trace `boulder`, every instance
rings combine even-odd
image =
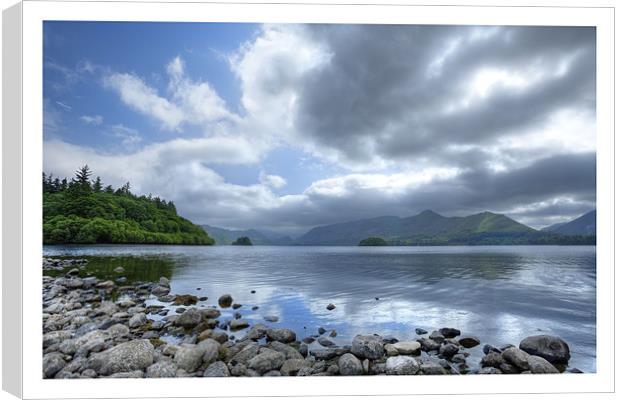
[[[317,340],[319,344],[325,347],[334,347],[335,345],[335,343],[328,339],[324,337],[321,337]]]
[[[420,366],[420,373],[423,375],[446,375],[447,371],[439,364],[435,362],[431,361],[424,361]]]
[[[244,329],[248,327],[249,327],[249,322],[245,320],[239,319],[235,319],[231,321],[229,325],[231,330],[234,331]]]
[[[536,374],[559,373],[559,370],[555,367],[549,362],[545,359],[541,357],[529,355],[528,360],[528,367],[532,374]]]
[[[281,374],[285,376],[296,376],[298,371],[303,367],[308,366],[309,362],[303,359],[288,359],[284,361],[280,370]]]
[[[444,328],[439,329],[439,333],[445,337],[446,338],[453,338],[460,335],[461,333],[459,329],[453,328],[444,327]]]
[[[148,367],[146,371],[146,378],[161,378],[176,377],[177,368],[176,364],[169,360],[163,360],[165,361],[160,361]]]
[[[487,354],[482,358],[480,363],[482,367],[493,367],[497,368],[501,364],[505,361],[504,360],[500,353],[492,352],[490,352]]]
[[[521,370],[525,370],[529,368],[528,360],[529,356],[527,353],[515,347],[512,347],[507,349],[502,352],[502,357],[508,362],[517,367]]]
[[[403,342],[398,342],[391,345],[397,350],[398,354],[403,355],[420,355],[421,344],[416,341],[405,341]]]
[[[381,358],[383,356],[384,348],[382,337],[377,335],[356,335],[353,339],[351,348],[351,352],[358,357],[364,359],[369,359],[373,360]]]
[[[129,328],[137,328],[142,326],[148,323],[148,321],[147,316],[143,313],[138,313],[134,315],[129,319],[128,324]]]
[[[442,343],[445,339],[445,338],[442,334],[437,331],[432,331],[430,335],[429,334],[429,339],[430,339],[438,343]]]
[[[248,361],[248,368],[252,369],[256,371],[261,375],[271,370],[277,369],[281,368],[285,360],[285,356],[281,353],[270,349],[265,348],[261,350],[261,353],[257,355]]]
[[[419,371],[420,367],[418,363],[414,357],[408,356],[395,356],[387,358],[386,362],[385,369],[386,374],[391,375],[414,375]]]
[[[437,350],[439,349],[440,345],[439,343],[431,339],[427,338],[420,338],[416,340],[421,344],[421,348],[426,352]]]
[[[285,355],[286,359],[303,359],[304,357],[294,348],[290,346],[280,342],[274,341],[269,344],[270,348],[281,353]]]
[[[174,356],[174,361],[178,368],[182,369],[190,373],[195,371],[202,363],[202,359],[205,352],[205,348],[201,345],[183,344],[177,350]]]
[[[43,372],[43,378],[52,378],[61,370],[67,365],[61,353],[48,353],[43,356],[42,368]]]
[[[221,361],[217,361],[208,366],[203,375],[205,377],[227,377],[231,375],[225,363]]]
[[[173,304],[176,305],[181,305],[185,306],[194,305],[198,302],[198,300],[197,296],[187,294],[185,295],[177,295],[174,300]]]
[[[439,354],[440,354],[446,358],[450,359],[453,356],[459,351],[459,347],[451,343],[445,343],[440,346],[439,350]]]
[[[94,370],[101,375],[110,375],[121,372],[127,372],[144,369],[153,363],[154,352],[154,348],[150,341],[145,339],[138,339],[123,343],[102,352],[91,356],[86,367]]]
[[[522,340],[519,346],[520,349],[531,355],[542,357],[551,363],[556,364],[567,364],[570,358],[570,352],[568,344],[558,337],[547,335],[537,335],[528,337]]]
[[[203,319],[203,315],[198,309],[194,308],[189,308],[175,320],[174,324],[183,328],[190,329],[195,327],[201,323]]]
[[[363,368],[362,364],[359,359],[352,354],[347,353],[339,357],[338,364],[339,371],[341,375],[363,375]]]
[[[218,299],[218,303],[220,307],[225,308],[227,308],[231,306],[233,302],[233,299],[231,295],[229,294],[224,294]]]
[[[221,313],[219,310],[212,308],[209,308],[205,309],[201,309],[200,311],[205,319],[215,319],[219,317],[220,317]]]
[[[277,329],[267,329],[266,332],[267,338],[271,341],[278,341],[284,343],[288,343],[292,342],[296,340],[296,334],[292,330],[284,328],[279,328]]]
[[[481,343],[479,339],[475,337],[471,336],[464,336],[458,340],[458,343],[462,346],[466,348],[472,348],[477,346]]]

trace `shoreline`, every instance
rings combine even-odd
[[[500,374],[582,372],[573,368],[565,368],[571,356],[569,347],[562,339],[545,335],[531,336],[522,340],[517,346],[509,345],[498,348],[482,343],[474,336],[462,336],[458,329],[445,327],[429,332],[416,328],[417,340],[406,341],[365,333],[354,337],[349,345],[337,346],[329,339],[338,333],[320,328],[317,333],[301,339],[291,329],[270,327],[268,322],[251,324],[243,318],[244,306],[235,303],[230,295],[219,296],[219,307],[201,304],[207,297],[170,293],[170,282],[164,276],[157,282],[143,282],[124,285],[122,265],[115,269],[118,279],[106,281],[84,274],[86,259],[51,259],[43,258],[43,269],[60,273],[57,277],[43,275],[43,378],[155,378],[159,377],[262,376],[415,375]],[[480,363],[468,363],[469,349],[482,346],[485,354]],[[222,309],[236,310],[233,319],[220,319]],[[148,303],[155,298],[163,305]],[[272,315],[271,322],[277,322],[277,317]],[[180,306],[173,311],[171,305]]]

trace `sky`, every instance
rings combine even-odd
[[[197,223],[234,229],[259,228],[294,234],[321,225],[387,215],[406,217],[430,209],[447,216],[462,216],[484,211],[499,212],[535,228],[569,220],[596,208],[596,30],[591,27],[559,27],[297,24],[176,23],[48,21],[44,23],[43,111],[44,171],[62,177],[71,177],[85,163],[107,184],[119,186],[129,180],[133,193],[157,195],[175,202],[179,214]]]

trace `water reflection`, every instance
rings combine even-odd
[[[396,248],[320,247],[234,247],[75,246],[71,247],[46,247],[45,252],[50,255],[84,256],[90,259],[89,272],[110,279],[114,277],[113,269],[122,264],[129,281],[157,280],[161,276],[170,277],[173,292],[209,296],[205,306],[213,304],[222,293],[229,293],[241,304],[243,317],[254,322],[262,321],[265,315],[279,315],[280,321],[276,325],[291,327],[301,336],[314,333],[319,326],[338,331],[335,342],[348,343],[354,334],[375,332],[385,335],[391,334],[403,340],[415,337],[414,328],[432,329],[443,326],[454,326],[491,344],[515,343],[529,334],[552,333],[562,337],[570,344],[573,357],[570,364],[586,371],[595,372],[596,280],[596,256],[594,247],[551,247],[543,246]],[[328,303],[336,303],[336,309],[330,312],[325,308]],[[232,312],[227,309],[222,318],[229,318]],[[480,356],[481,349],[476,349],[473,357]]]

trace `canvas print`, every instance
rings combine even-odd
[[[45,21],[43,28],[43,135],[42,374],[44,378],[144,378],[320,376],[433,375],[495,374],[596,373],[596,28],[579,26],[513,26]]]

